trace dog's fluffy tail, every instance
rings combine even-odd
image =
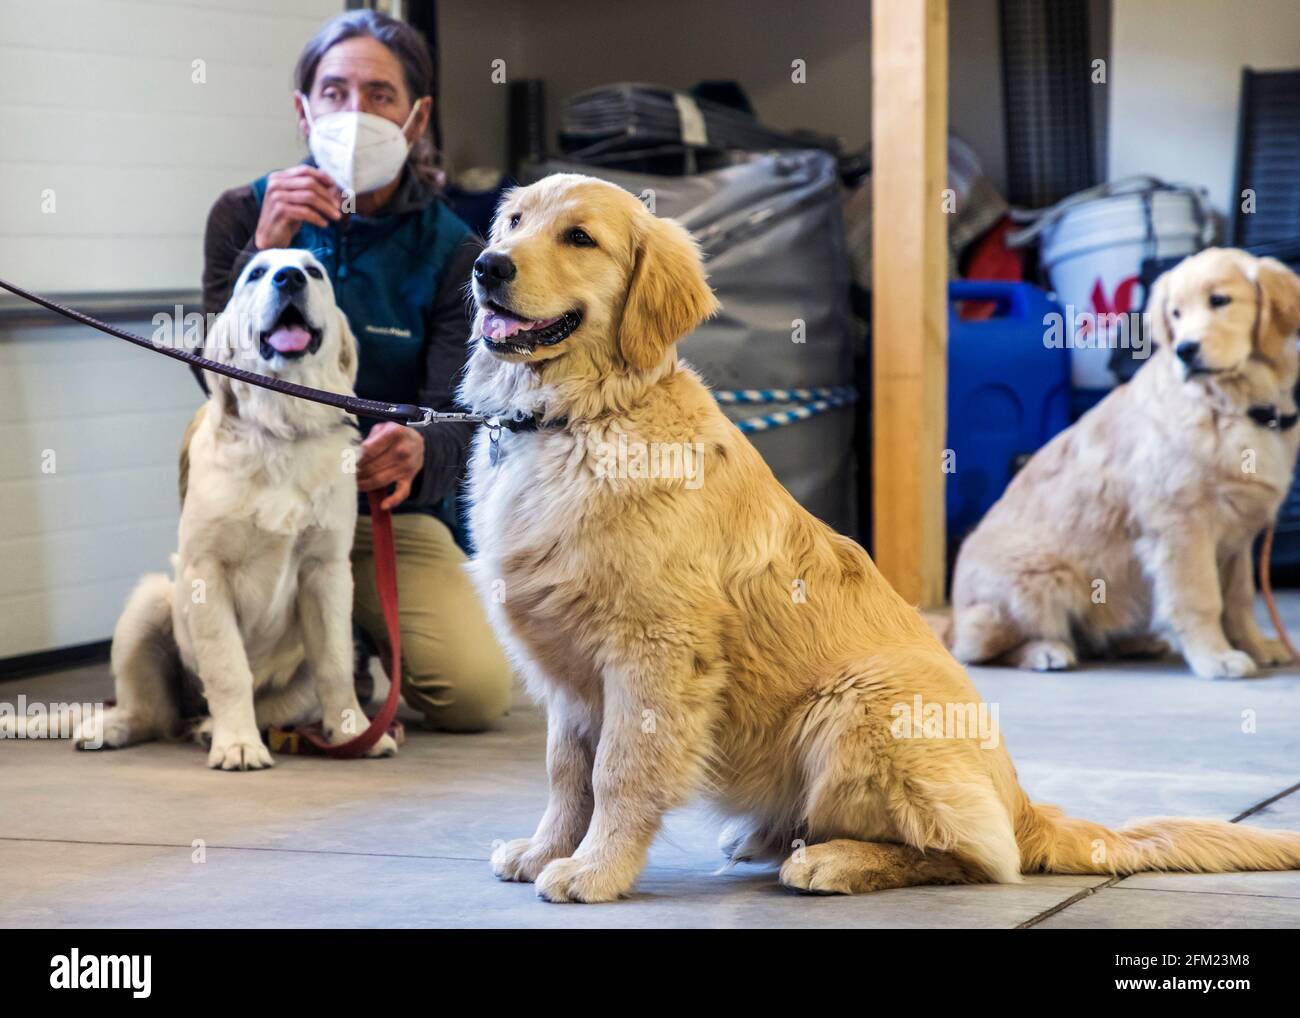
[[[1162,870],[1206,873],[1261,870],[1290,870],[1300,868],[1300,833],[1261,830],[1217,820],[1184,818],[1158,818],[1140,821],[1116,831],[1089,821],[1065,816],[1057,807],[1025,801],[1016,829],[1023,872],[1126,875],[1142,871]]]

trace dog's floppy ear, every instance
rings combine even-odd
[[[1154,283],[1146,303],[1144,318],[1144,325],[1149,331],[1149,339],[1158,347],[1172,347],[1172,341],[1167,308],[1169,279],[1173,271],[1172,269],[1161,274]]]
[[[233,364],[241,339],[238,333],[240,315],[233,300],[227,307],[205,331],[202,355],[208,359],[224,364]],[[224,407],[227,403],[230,393],[230,381],[226,376],[209,371],[203,371],[203,377],[208,393],[222,396],[217,405]]]
[[[688,230],[676,221],[647,216],[641,217],[642,232],[638,243],[632,275],[618,331],[618,346],[623,359],[635,370],[648,370],[658,364],[670,347],[718,310],[719,305],[706,280],[698,247]]]
[[[1300,277],[1286,265],[1274,258],[1259,258],[1255,266],[1255,277],[1261,291],[1263,302],[1262,314],[1262,326],[1276,335],[1289,338],[1300,328]]]
[[[335,312],[338,318],[340,329],[340,349],[338,357],[338,365],[340,371],[348,383],[349,387],[355,386],[359,366],[358,345],[346,314],[340,309],[336,308]]]

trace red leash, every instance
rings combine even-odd
[[[1262,541],[1258,568],[1261,588],[1270,617],[1278,637],[1292,657],[1292,663],[1300,663],[1300,656],[1291,641],[1282,620],[1273,595],[1269,570],[1275,525],[1270,524],[1266,530]]]
[[[289,729],[271,729],[269,743],[273,752],[300,752],[296,737],[300,737],[324,755],[342,759],[353,759],[364,756],[393,725],[400,697],[401,675],[401,652],[395,553],[390,512],[380,506],[382,492],[368,492],[372,529],[375,578],[387,630],[390,653],[386,668],[390,679],[390,688],[385,702],[366,730],[347,742],[333,746],[326,740],[320,723]]]

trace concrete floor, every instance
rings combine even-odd
[[[855,898],[801,897],[779,889],[773,868],[745,866],[718,873],[717,823],[697,806],[672,815],[631,900],[602,906],[556,906],[539,901],[530,886],[493,880],[486,862],[494,840],[530,834],[545,802],[544,719],[522,700],[497,731],[472,737],[414,732],[396,760],[349,763],[283,756],[269,773],[229,774],[206,770],[203,751],[192,745],[150,745],[117,752],[77,753],[65,742],[0,741],[0,927],[423,926],[450,927],[1294,927],[1300,925],[1300,872],[1193,876],[1151,874],[1113,881],[1098,877],[1034,877],[1017,886],[904,888]],[[1202,815],[1300,831],[1300,671],[1279,671],[1254,680],[1205,681],[1171,661],[1048,675],[974,668],[974,679],[986,701],[999,704],[1001,729],[1031,796],[1105,823],[1158,814]],[[110,695],[107,667],[98,666],[0,685],[0,700],[82,701]],[[1293,632],[1300,632],[1300,593],[1288,592],[1283,607]]]

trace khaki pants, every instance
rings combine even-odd
[[[505,713],[512,693],[512,671],[488,623],[478,596],[462,568],[466,560],[445,523],[424,513],[405,513],[392,516],[397,573],[403,664],[403,697],[408,705],[422,712],[430,725],[443,730],[468,732],[483,730]],[[374,579],[373,545],[370,517],[362,515],[358,520],[352,555],[355,588],[354,619],[386,652],[386,629]]]

